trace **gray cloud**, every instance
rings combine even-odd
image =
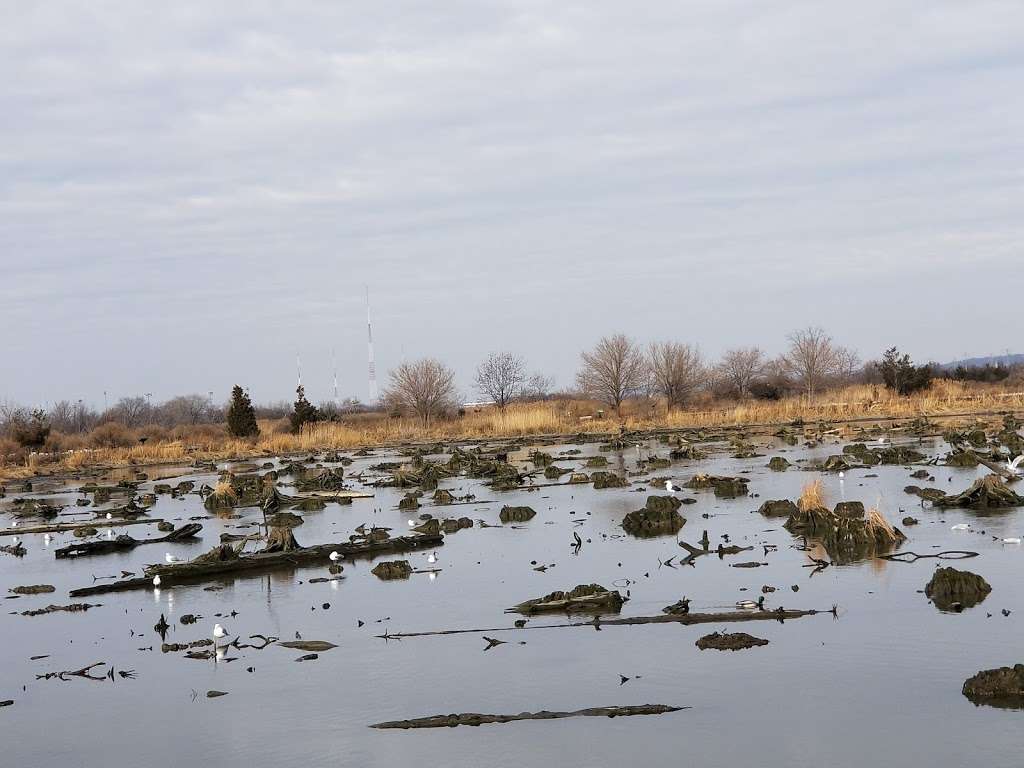
[[[153,391],[155,397],[247,384],[260,401],[290,396],[297,350],[313,397],[329,395],[331,348],[336,348],[345,393],[365,394],[362,285],[372,286],[380,369],[406,357],[432,353],[456,366],[466,390],[475,363],[490,349],[511,348],[568,384],[579,349],[607,331],[697,341],[712,355],[733,344],[758,343],[775,352],[791,328],[817,322],[868,357],[895,343],[922,357],[946,358],[1013,347],[1020,264],[1023,109],[1020,100],[1024,8],[1013,2],[866,2],[847,7],[816,3],[553,3],[549,2],[383,3],[200,3],[10,4],[0,31],[0,309],[6,365],[0,395],[29,402]]]

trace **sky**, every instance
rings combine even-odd
[[[155,401],[190,391],[226,398],[236,382],[261,402],[293,398],[298,353],[311,400],[331,398],[334,355],[341,396],[367,397],[365,285],[370,290],[379,378],[401,360],[433,355],[453,367],[468,400],[475,366],[491,351],[510,350],[563,386],[571,386],[581,350],[608,333],[697,343],[710,359],[733,346],[757,345],[775,355],[793,329],[818,324],[869,360],[893,344],[924,360],[1020,350],[1024,219],[1024,5],[1019,2],[729,2],[543,2],[539,0],[419,2],[27,2],[0,0],[0,398],[38,406],[66,397],[96,403],[149,392]]]

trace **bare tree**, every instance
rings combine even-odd
[[[168,427],[183,424],[195,425],[207,419],[211,405],[209,395],[191,394],[187,395],[174,397],[160,405],[157,409],[157,420]]]
[[[613,406],[621,416],[621,403],[642,388],[645,382],[646,364],[642,351],[635,343],[623,334],[602,338],[592,350],[581,353],[582,366],[577,375],[577,383],[582,391]]]
[[[757,347],[748,347],[727,350],[717,366],[717,372],[720,378],[741,398],[749,394],[751,385],[763,372],[766,364],[763,352]]]
[[[520,394],[520,398],[524,400],[543,400],[548,398],[554,389],[555,383],[554,378],[545,375],[539,372],[535,372],[529,376],[522,388]]]
[[[148,418],[150,407],[146,398],[141,396],[123,397],[111,408],[110,412],[104,415],[104,420],[116,420],[128,427],[138,426],[145,422]]]
[[[700,352],[696,347],[676,342],[655,342],[650,345],[648,351],[648,369],[652,391],[666,397],[668,410],[684,405],[691,395],[705,380],[705,369]]]
[[[48,420],[52,428],[57,431],[64,433],[70,433],[76,431],[76,406],[70,401],[64,400],[53,403],[48,412]]]
[[[478,391],[493,400],[500,410],[504,410],[508,404],[520,394],[526,380],[525,368],[523,359],[509,352],[491,353],[486,360],[478,366],[475,380]]]
[[[855,380],[863,371],[864,365],[856,351],[846,347],[837,347],[836,352],[835,375],[840,379],[843,384],[847,384]]]
[[[403,363],[389,373],[390,380],[382,395],[389,408],[404,413],[415,414],[425,426],[454,406],[456,397],[454,372],[435,359],[425,358],[418,361]]]
[[[787,366],[797,379],[808,396],[813,396],[825,380],[837,371],[837,350],[830,336],[821,327],[811,326],[791,333],[788,338],[790,346],[784,357]]]

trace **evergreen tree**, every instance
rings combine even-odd
[[[296,390],[297,394],[293,412],[290,416],[290,420],[293,433],[299,433],[304,424],[323,420],[319,410],[306,399],[303,386],[299,385]]]
[[[905,354],[901,356],[895,346],[886,351],[881,362],[877,364],[878,369],[887,388],[892,389],[900,395],[908,395],[929,387],[934,373],[929,365],[917,366],[913,364],[909,355]]]
[[[249,395],[239,386],[235,385],[232,391],[231,400],[227,415],[227,426],[229,434],[234,437],[255,437],[259,435],[259,427],[256,420],[256,415]]]

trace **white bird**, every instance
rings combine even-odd
[[[20,543],[20,537],[15,536],[13,539],[13,546],[17,547]]]
[[[736,607],[739,608],[749,610],[760,608],[763,606],[764,600],[763,596],[756,601],[746,600],[736,602]]]
[[[343,558],[337,551],[332,551],[329,555],[330,560],[335,563]]]
[[[969,524],[962,523],[960,524],[956,524],[950,527],[952,531],[962,531],[969,530],[970,527]]]
[[[218,640],[226,637],[228,633],[227,633],[220,623],[216,623],[213,630],[213,637]]]
[[[408,523],[408,525],[410,528],[415,527],[415,521],[413,520],[409,520]]]
[[[1007,537],[1002,539],[1002,543],[1013,544],[1018,544],[1018,545],[1022,543],[1022,539],[1019,537]]]
[[[111,512],[107,512],[106,514],[106,518],[107,520],[111,520],[113,517],[112,513]]]
[[[173,564],[181,562],[180,558],[175,556],[170,553],[165,553],[165,561],[169,564]]]
[[[428,575],[429,580],[433,581],[434,580],[435,580],[437,575],[435,572],[431,571]]]
[[[1021,455],[1012,460],[1008,459],[1006,463],[1008,471],[1014,475],[1018,475],[1022,474],[1022,470],[1019,468],[1022,462],[1024,462],[1024,454]]]
[[[51,534],[48,533],[44,534],[44,543],[48,545],[49,544],[50,544],[52,539]]]
[[[845,475],[846,474],[842,471],[841,470],[838,474],[838,476],[840,480],[844,479]]]
[[[432,564],[437,562],[437,558],[436,553],[432,552],[427,558],[428,562]]]
[[[19,526],[19,522],[17,521],[13,521],[12,526],[12,527],[16,527],[15,528]]]
[[[157,575],[153,577],[152,582],[154,586],[155,587],[159,587],[161,583],[161,579],[159,575]]]
[[[878,443],[880,444],[884,444],[887,442],[887,438],[883,436],[878,438]]]
[[[667,492],[672,493],[680,492],[684,489],[675,485],[668,479],[665,483],[665,488]]]

